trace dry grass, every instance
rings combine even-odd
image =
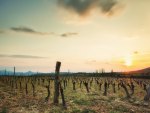
[[[118,92],[118,89],[115,95],[112,91],[111,85],[108,91],[108,96],[103,96],[103,85],[102,87],[102,91],[98,91],[98,86],[94,85],[90,88],[90,93],[87,93],[84,85],[83,84],[81,90],[78,85],[76,85],[76,89],[74,92],[72,89],[72,83],[70,82],[66,89],[64,91],[65,95],[65,99],[67,103],[67,110],[63,109],[62,105],[61,104],[61,98],[59,99],[60,103],[58,106],[53,105],[53,83],[51,83],[51,96],[48,102],[45,102],[45,98],[47,94],[46,89],[46,88],[42,86],[36,85],[36,95],[34,98],[32,94],[32,90],[31,86],[29,86],[30,88],[29,93],[26,97],[24,89],[22,92],[19,88],[17,89],[12,89],[9,86],[5,85],[1,82],[0,83],[0,113],[150,113],[150,106],[145,106],[141,103],[143,103],[143,97],[146,93],[141,89],[137,87],[136,86],[135,93],[131,99],[126,99],[125,96],[124,92],[121,88]]]

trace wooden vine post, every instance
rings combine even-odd
[[[61,64],[62,63],[57,61],[56,64],[55,74],[54,87],[54,104],[58,104],[59,102],[59,73]]]
[[[66,102],[65,101],[63,89],[60,82],[59,77],[59,73],[61,64],[62,63],[57,61],[56,66],[55,74],[54,87],[54,104],[56,104],[56,106],[59,102],[59,90],[62,98],[62,103],[64,108],[67,109]]]
[[[15,70],[16,70],[14,66],[14,76],[15,74]]]

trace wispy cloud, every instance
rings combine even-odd
[[[68,37],[78,35],[78,33],[74,32],[67,32],[60,35],[60,36],[64,37]]]
[[[58,37],[69,37],[74,36],[79,34],[76,32],[65,32],[61,34],[62,33],[52,32],[44,32],[38,31],[28,27],[12,27],[8,30],[6,30],[2,29],[2,31],[0,28],[0,34],[7,33],[7,34],[11,33],[10,30],[18,33],[24,33],[38,35],[50,35]]]
[[[111,14],[115,12],[117,10],[113,8],[118,5],[118,1],[116,0],[99,0],[99,6],[102,12],[105,13]]]
[[[27,58],[34,59],[38,59],[47,58],[45,57],[38,56],[26,55],[10,55],[4,54],[0,54],[0,58],[8,58],[6,57],[11,58]]]
[[[135,54],[139,54],[139,52],[137,51],[132,52]]]
[[[108,65],[111,64],[107,61],[104,62],[104,61],[91,60],[87,60],[86,62],[85,60],[85,64],[94,65],[98,65],[102,64],[105,65],[103,64]]]
[[[32,34],[41,35],[47,35],[54,34],[52,32],[50,33],[45,32],[37,31],[31,28],[27,27],[13,27],[9,28],[13,31],[18,32],[28,33]]]
[[[117,11],[120,10],[120,2],[116,0],[58,0],[58,2],[59,6],[60,6],[65,9],[69,12],[73,13],[71,12],[73,12],[77,14],[82,17],[89,16],[93,10],[98,10],[103,14],[111,16],[114,15],[115,12],[119,12]]]

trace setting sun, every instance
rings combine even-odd
[[[127,55],[124,60],[124,64],[127,66],[131,66],[133,62],[132,63],[132,59],[131,55]]]

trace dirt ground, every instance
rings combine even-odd
[[[12,89],[8,86],[7,86],[0,82],[0,113],[150,113],[150,105],[146,105],[149,104],[150,104],[150,103],[144,103],[141,101],[137,101],[132,98],[129,100],[118,98],[113,98],[113,96],[105,97],[107,96],[101,96],[96,93],[93,92],[88,94],[85,94],[85,98],[80,96],[82,92],[81,92],[78,94],[69,96],[69,92],[66,98],[67,106],[67,110],[63,109],[62,105],[61,104],[56,106],[52,104],[52,100],[51,98],[49,102],[44,102],[45,98],[41,96],[42,97],[37,96],[33,97],[32,95],[27,95],[29,96],[24,95],[23,92],[16,90],[10,90]],[[61,98],[60,101],[61,103]]]

